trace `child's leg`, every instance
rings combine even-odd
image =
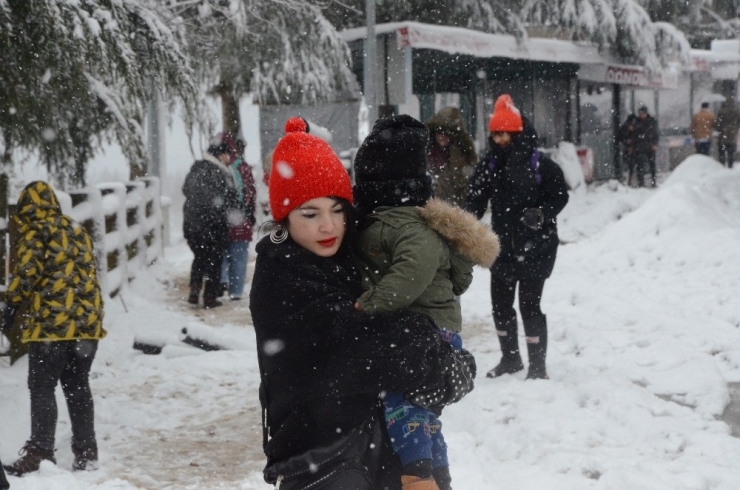
[[[453,331],[444,329],[439,329],[439,333],[441,340],[451,345],[454,350],[458,352],[462,350],[462,337],[457,333]]]
[[[425,478],[432,477],[432,442],[429,424],[429,412],[425,409],[409,404],[401,394],[386,394],[384,401],[386,425],[388,433],[394,452],[398,455],[403,468],[402,473]]]
[[[451,483],[451,477],[449,471],[449,462],[447,452],[447,446],[442,433],[442,423],[431,411],[429,414],[429,420],[432,443],[433,469],[433,475],[440,490],[449,490]]]

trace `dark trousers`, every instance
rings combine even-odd
[[[729,168],[733,168],[734,161],[735,157],[736,148],[737,144],[729,144],[719,143],[719,159],[720,163],[721,163]]]
[[[211,242],[201,242],[194,240],[188,240],[187,242],[194,255],[194,259],[191,267],[190,288],[200,291],[205,280],[204,293],[204,299],[209,300],[215,300],[219,295],[219,280],[221,272],[221,267],[228,243],[218,244]]]
[[[655,152],[642,152],[637,154],[636,163],[637,187],[644,187],[644,175],[647,167],[651,175],[651,185],[654,186],[656,178],[656,156]]]
[[[10,486],[2,466],[2,464],[0,461],[0,490],[7,490],[11,487]]]
[[[542,315],[540,304],[545,282],[545,279],[528,277],[524,277],[517,281],[512,282],[507,282],[500,278],[495,274],[491,274],[491,295],[494,319],[504,321],[512,320],[516,321],[516,313],[514,307],[515,293],[517,282],[519,285],[519,309],[523,320]]]
[[[695,144],[696,153],[699,154],[708,155],[710,154],[711,146],[711,141],[696,141]]]
[[[95,444],[94,415],[93,399],[89,384],[89,374],[98,346],[98,340],[79,340],[77,341],[61,341],[31,342],[29,346],[29,368],[28,383],[31,400],[31,435],[30,442],[42,449],[52,451],[54,447],[57,418],[57,407],[55,393],[56,385],[60,381],[69,412],[72,431],[72,444],[82,449]]]

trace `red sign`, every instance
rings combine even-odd
[[[631,68],[608,66],[606,73],[606,82],[610,83],[630,85],[640,86],[647,85],[645,76],[642,70]]]

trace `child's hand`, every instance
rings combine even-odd
[[[362,311],[362,307],[360,303],[358,302],[357,301],[354,305],[355,310],[360,311]]]

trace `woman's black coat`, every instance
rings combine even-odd
[[[221,163],[214,157],[209,155],[206,159],[195,161],[186,177],[183,187],[183,193],[186,199],[183,210],[183,228],[185,240],[221,246],[229,244],[229,231],[228,212],[241,209],[231,174],[231,170]]]
[[[359,276],[350,253],[342,250],[332,258],[321,258],[297,245],[291,239],[276,245],[266,237],[257,244],[257,258],[250,296],[250,308],[256,335],[263,384],[261,391],[265,419],[267,467],[317,447],[328,445],[361,424],[372,414],[378,412],[378,395],[384,391],[407,393],[422,387],[437,389],[443,386],[441,359],[445,354],[434,324],[428,316],[402,311],[377,314],[355,311],[354,304],[362,292]],[[379,488],[400,486],[400,468],[393,471],[386,467],[375,484]],[[384,459],[397,460],[386,443]]]
[[[537,135],[528,120],[524,119],[524,128],[505,149],[494,144],[478,163],[470,183],[466,208],[481,219],[490,201],[492,212],[492,227],[501,240],[501,252],[492,269],[493,273],[508,282],[519,280],[525,277],[543,280],[551,275],[559,242],[556,217],[568,202],[568,189],[562,170],[555,162],[541,154],[536,162],[536,171],[532,164],[532,156],[537,147]],[[526,208],[539,208],[543,212],[544,222],[540,230],[532,230],[520,220]]]

